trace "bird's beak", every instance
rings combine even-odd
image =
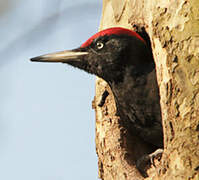
[[[74,50],[69,50],[63,51],[47,54],[32,58],[29,60],[36,62],[58,62],[67,63],[71,61],[81,61],[81,58],[89,53],[87,52],[78,51],[80,50],[78,49]]]

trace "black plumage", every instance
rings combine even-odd
[[[112,90],[116,103],[118,113],[125,117],[125,120],[130,122],[131,125],[130,130],[145,141],[158,147],[163,147],[163,135],[161,117],[160,101],[159,92],[156,76],[155,64],[149,49],[143,39],[139,35],[132,31],[122,28],[110,28],[110,29],[97,33],[79,48],[69,51],[65,51],[37,57],[31,59],[32,61],[49,62],[61,62],[66,63],[83,70],[89,73],[94,74],[104,79],[108,83]]]

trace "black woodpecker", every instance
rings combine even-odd
[[[126,120],[131,122],[131,128],[135,134],[145,141],[159,148],[163,147],[163,135],[161,115],[159,91],[156,76],[155,64],[148,46],[143,38],[135,32],[124,28],[114,27],[98,32],[90,38],[78,48],[69,51],[65,51],[48,54],[32,58],[31,61],[42,62],[57,62],[66,63],[102,78],[108,83],[112,90],[118,111]]]

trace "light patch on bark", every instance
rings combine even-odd
[[[159,1],[156,6],[157,8],[161,8],[163,10],[162,13],[164,13],[164,12],[169,14],[169,17],[167,22],[166,20],[164,25],[169,27],[169,30],[176,29],[180,30],[178,31],[183,31],[185,23],[189,20],[189,17],[185,16],[184,17],[184,13],[186,16],[190,10],[190,8],[187,8],[186,11],[183,12],[183,14],[181,14],[181,10],[182,10],[184,5],[186,2],[186,0],[182,0],[174,1],[164,0],[166,1]]]
[[[159,84],[159,88],[161,96],[160,102],[161,104],[162,114],[162,118],[165,120],[167,120],[168,116],[168,109],[167,105],[169,100],[169,97],[171,93],[171,85],[170,83],[171,77],[168,71],[168,68],[164,68],[167,67],[167,54],[166,49],[162,48],[162,45],[158,38],[154,38],[154,45],[153,47],[154,51],[154,55],[156,64],[157,74],[157,79]]]
[[[126,1],[124,0],[123,1],[119,0],[111,0],[111,4],[112,6],[115,19],[117,22],[119,21],[122,15],[123,11],[124,10]]]

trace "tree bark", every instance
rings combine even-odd
[[[100,30],[110,27],[118,26],[133,29],[133,25],[144,26],[150,38],[157,71],[157,77],[160,91],[162,115],[164,134],[164,152],[161,161],[156,168],[152,166],[148,171],[149,177],[146,179],[153,179],[164,180],[172,179],[187,180],[185,179],[195,180],[199,180],[199,8],[199,0],[162,1],[158,0],[103,0],[103,9]],[[117,111],[112,93],[106,82],[98,78],[96,82],[96,95],[94,104],[96,112],[96,149],[99,159],[99,177],[103,180],[135,180],[144,179],[135,166],[135,159],[152,150],[138,138],[128,133],[122,121],[122,117],[117,116]],[[106,100],[104,105],[100,108],[98,105],[105,90],[109,91],[109,95]]]

